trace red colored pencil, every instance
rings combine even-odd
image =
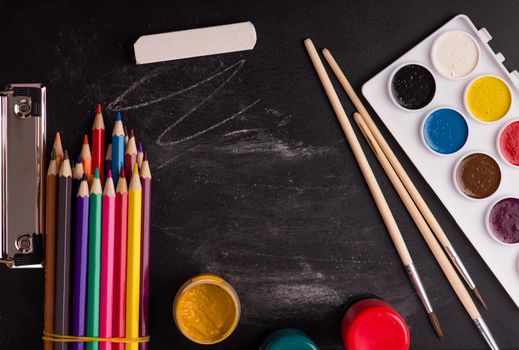
[[[104,184],[105,174],[104,164],[105,158],[105,127],[100,103],[99,105],[98,103],[92,131],[92,169],[99,169],[101,183]]]
[[[100,325],[99,334],[101,338],[108,338],[112,337],[113,308],[114,286],[114,254],[115,244],[114,240],[115,236],[115,205],[116,199],[115,191],[111,174],[111,169],[108,173],[102,199],[102,228],[101,261],[101,276],[100,299]],[[112,343],[108,342],[100,342],[100,350],[111,350]]]
[[[130,129],[128,136],[129,136],[128,143],[127,143],[124,161],[125,174],[131,174],[133,173],[133,169],[135,165],[137,162],[137,149],[134,130]]]
[[[88,180],[89,184],[91,183],[93,174],[92,163],[91,152],[90,150],[88,137],[85,133],[83,144],[81,150],[80,155],[83,165],[83,170]]]
[[[150,227],[151,205],[151,174],[149,165],[147,152],[144,152],[142,165],[140,171],[140,178],[142,189],[142,220],[141,243],[141,279],[140,286],[141,290],[140,297],[140,315],[139,336],[149,336],[148,310],[149,290],[150,253]],[[139,343],[139,350],[148,350],[148,343]]]
[[[127,183],[125,177],[124,168],[121,171],[117,186],[115,201],[115,255],[114,268],[114,298],[113,321],[113,337],[125,337],[126,331],[126,272],[127,268],[126,264],[127,256],[127,227],[128,221],[127,217],[128,211],[128,194]],[[112,343],[112,350],[125,350],[125,344],[123,343]]]

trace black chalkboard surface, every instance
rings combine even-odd
[[[95,104],[103,103],[107,126],[111,129],[116,111],[122,111],[127,126],[133,127],[150,154],[154,187],[150,313],[152,349],[257,349],[265,336],[279,327],[298,327],[309,333],[323,350],[341,350],[340,322],[347,299],[360,293],[373,293],[389,301],[409,323],[413,349],[483,349],[487,347],[456,297],[371,153],[368,157],[398,221],[443,326],[445,341],[437,340],[404,271],[306,53],[302,41],[310,36],[318,48],[329,47],[357,90],[369,78],[454,15],[467,13],[477,26],[486,26],[494,37],[490,44],[507,57],[508,67],[518,66],[519,3],[515,1],[464,1],[440,0],[427,2],[387,1],[154,1],[130,2],[0,1],[0,28],[1,36],[0,75],[2,84],[13,82],[44,82],[48,88],[48,135],[61,131],[65,148],[77,155],[83,134],[91,129]],[[179,286],[192,275],[204,272],[219,274],[236,288],[242,303],[242,319],[236,332],[222,343],[207,348],[190,342],[179,333],[172,320],[172,300]],[[140,35],[252,20],[259,39],[253,51],[148,65],[136,66],[132,59],[132,44]],[[502,349],[519,348],[519,311],[388,133],[382,129],[456,247],[489,305],[482,313]],[[40,349],[43,320],[43,270],[0,270],[0,349]],[[352,105],[341,92],[346,110],[353,113]]]

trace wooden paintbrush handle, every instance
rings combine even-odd
[[[336,93],[312,42],[309,38],[304,41],[306,48],[332,106],[335,112],[346,137],[356,159],[373,197],[403,264],[407,266],[411,264],[412,260],[403,238],[395,220],[380,188],[366,158],[351,125]]]

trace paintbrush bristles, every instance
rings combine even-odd
[[[472,290],[474,293],[476,297],[483,306],[486,310],[487,308],[487,306],[484,300],[479,292],[475,286]]]
[[[430,322],[431,323],[436,334],[439,339],[443,340],[443,333],[442,329],[440,325],[439,319],[438,319],[436,314],[434,311],[428,314]]]

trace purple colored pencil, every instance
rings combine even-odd
[[[149,298],[149,283],[150,261],[150,234],[151,212],[151,174],[149,165],[147,152],[144,152],[142,165],[140,169],[140,177],[142,189],[142,214],[141,247],[141,252],[140,299],[140,315],[139,336],[149,336],[148,308]],[[139,350],[147,350],[149,347],[147,342],[139,344]]]
[[[83,175],[76,198],[75,235],[74,267],[73,278],[72,320],[72,335],[77,336],[86,336],[86,318],[87,296],[87,279],[88,257],[89,207],[89,192],[88,183],[85,175]],[[72,344],[72,350],[84,350],[86,343],[78,342]]]

